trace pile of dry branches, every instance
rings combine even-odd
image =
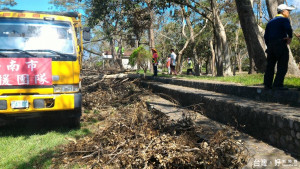
[[[149,93],[135,86],[132,82],[124,80],[115,81],[109,80],[99,84],[95,90],[88,91],[84,96],[84,105],[86,109],[98,110],[100,112],[92,115],[97,119],[105,120],[105,125],[100,126],[95,133],[73,142],[64,147],[60,155],[53,159],[55,166],[69,167],[74,165],[85,166],[89,168],[225,168],[239,168],[246,164],[248,156],[247,151],[241,143],[230,138],[231,133],[223,131],[217,132],[213,138],[207,141],[200,141],[198,136],[202,133],[201,126],[196,126],[190,118],[183,119],[177,122],[171,122],[164,115],[159,112],[153,111],[148,111],[145,103],[138,97]],[[106,112],[104,116],[103,112]]]

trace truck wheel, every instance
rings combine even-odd
[[[74,115],[73,116],[68,118],[67,122],[67,126],[71,128],[80,128],[80,119],[82,112],[81,113],[82,109],[80,108],[78,108],[70,112]]]
[[[80,128],[80,117],[71,117],[73,118],[69,118],[67,122],[67,126],[70,128]]]

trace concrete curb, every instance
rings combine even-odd
[[[261,87],[253,87],[243,86],[236,84],[230,83],[206,81],[197,80],[177,79],[173,78],[153,77],[147,76],[146,79],[164,83],[177,85],[200,89],[221,93],[233,95],[246,98],[253,99],[261,101],[279,103],[283,104],[287,104],[291,106],[300,107],[300,91],[292,90],[283,91],[273,90],[266,90]]]
[[[201,106],[206,116],[210,118],[225,124],[229,124],[255,137],[263,140],[273,145],[297,156],[300,156],[300,108],[286,106],[275,103],[265,103],[229,95],[203,90],[167,84],[163,84],[158,82],[142,82],[142,86],[150,88],[156,93],[163,93],[168,95],[179,102],[183,106],[190,106],[194,104],[202,103]]]

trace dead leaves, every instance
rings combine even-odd
[[[169,121],[166,116],[158,112],[148,111],[145,103],[141,100],[139,96],[149,94],[149,92],[139,88],[127,79],[123,81],[104,80],[103,83],[98,84],[97,88],[88,91],[83,97],[83,102],[85,109],[97,111],[99,113],[91,113],[84,116],[84,121],[89,121],[90,118],[105,121],[104,125],[92,134],[76,141],[72,140],[68,145],[64,147],[60,155],[53,159],[54,167],[70,167],[73,165],[86,166],[89,168],[240,168],[246,164],[248,156],[247,151],[241,143],[231,138],[232,134],[228,131],[218,131],[211,140],[199,142],[199,137],[203,131],[200,126],[196,126],[190,118],[186,118],[176,122]]]

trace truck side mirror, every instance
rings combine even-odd
[[[83,39],[86,41],[90,41],[91,39],[91,32],[90,34],[91,30],[90,27],[84,27],[83,30]]]

